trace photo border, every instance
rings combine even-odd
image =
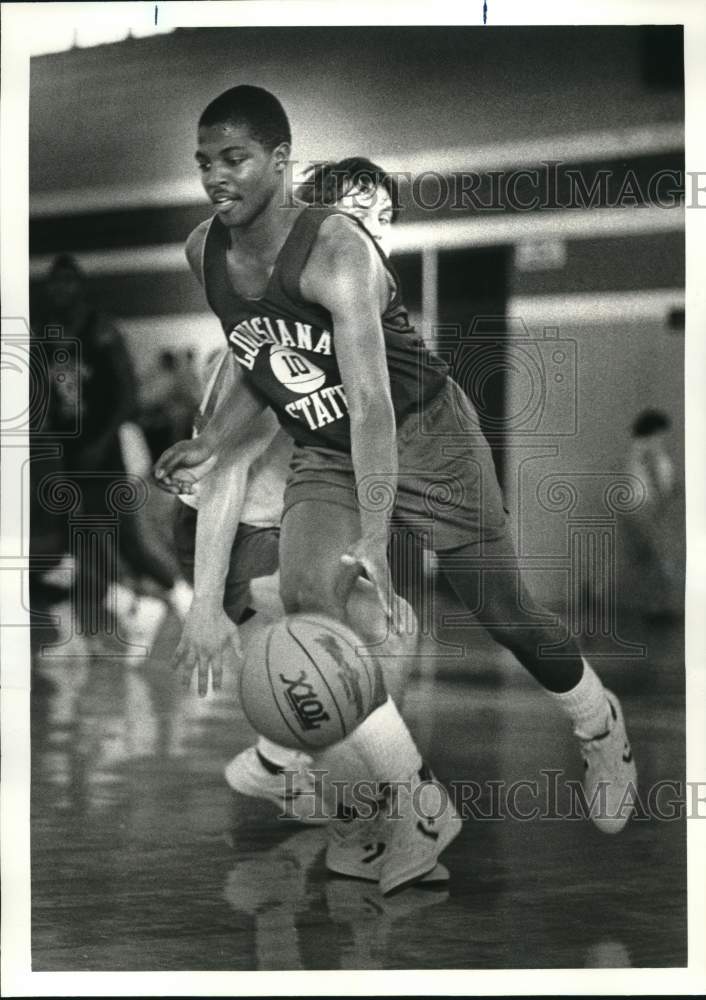
[[[356,995],[429,995],[694,994],[706,990],[706,961],[702,944],[706,937],[706,824],[692,818],[687,825],[689,966],[685,969],[457,970],[286,972],[106,972],[38,973],[30,971],[29,703],[29,628],[0,628],[2,675],[2,878],[4,897],[2,928],[3,996]],[[687,561],[686,641],[687,781],[706,781],[706,644],[702,616],[706,603],[706,548],[703,444],[706,434],[703,399],[706,388],[706,273],[705,246],[706,214],[692,207],[686,213],[686,423]],[[29,317],[28,195],[29,77],[28,32],[44,6],[56,8],[59,4],[22,3],[2,5],[2,226],[1,241],[3,317]],[[484,3],[371,3],[301,2],[297,0],[247,0],[229,3],[62,4],[67,17],[80,18],[118,16],[122,8],[127,19],[142,7],[147,18],[157,6],[160,23],[171,27],[325,25],[482,25]],[[527,3],[520,0],[487,0],[487,26],[570,24],[684,24],[685,32],[686,177],[701,177],[700,207],[706,208],[706,61],[706,15],[701,4],[689,0]],[[17,552],[22,509],[20,483],[2,474],[2,552]],[[5,607],[14,600],[19,568],[0,564],[0,595]],[[28,455],[27,441],[2,442],[2,473],[16,467],[17,455],[9,456],[9,444]],[[8,402],[14,413],[28,400],[16,396]]]

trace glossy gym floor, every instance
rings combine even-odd
[[[483,782],[482,817],[470,818],[443,858],[453,877],[442,888],[411,888],[383,900],[375,885],[328,876],[323,865],[326,831],[276,819],[276,807],[232,794],[222,777],[224,763],[254,738],[236,702],[232,678],[224,693],[202,700],[181,690],[168,665],[178,634],[178,622],[168,617],[150,655],[129,665],[108,639],[57,646],[52,628],[35,629],[33,682],[32,886],[33,898],[33,970],[275,970],[444,968],[483,969],[681,966],[686,963],[686,889],[685,820],[642,815],[617,836],[605,836],[584,819],[512,819],[493,806],[493,782],[538,781],[538,798],[518,796],[519,808],[552,812],[546,770],[560,770],[559,809],[566,779],[581,780],[581,762],[565,721],[521,669],[478,631],[461,659],[436,661],[431,652],[411,678],[402,710],[422,750],[443,782]],[[598,664],[605,680],[622,698],[644,793],[658,782],[684,780],[683,663],[681,624],[634,622],[623,625],[624,636],[647,644],[647,658]],[[670,794],[659,800],[665,817]]]

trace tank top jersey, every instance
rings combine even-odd
[[[204,285],[209,304],[219,318],[231,348],[250,385],[274,411],[283,429],[299,444],[327,448],[350,453],[351,445],[348,407],[335,352],[335,333],[329,311],[302,298],[299,281],[323,221],[331,215],[344,214],[335,210],[306,207],[298,215],[277,259],[263,296],[257,299],[242,298],[233,290],[227,270],[228,229],[216,215],[211,222],[204,245],[203,260]],[[374,243],[394,284],[390,300],[381,316],[394,411],[398,424],[406,415],[431,401],[445,383],[449,367],[428,350],[416,334],[401,299],[399,281],[390,263]]]

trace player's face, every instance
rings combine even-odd
[[[352,188],[335,204],[340,210],[359,219],[369,233],[378,243],[385,254],[389,255],[391,247],[391,229],[393,213],[393,207],[391,199],[387,191],[381,186],[374,189]]]
[[[284,143],[269,152],[251,136],[247,126],[223,123],[200,128],[198,134],[198,147],[195,155],[203,186],[221,220],[228,226],[244,226],[253,221],[281,190],[281,180],[289,149]]]

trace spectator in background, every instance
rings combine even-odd
[[[632,428],[633,439],[629,464],[629,471],[640,479],[646,491],[646,496],[644,508],[654,510],[660,509],[673,493],[675,482],[674,464],[666,444],[671,422],[666,414],[659,410],[648,409],[640,413],[634,422]]]
[[[631,545],[630,562],[638,577],[639,586],[646,591],[641,602],[645,613],[652,618],[669,618],[677,613],[680,602],[679,591],[682,587],[679,550],[673,530],[680,517],[674,503],[678,500],[675,468],[668,441],[671,421],[665,413],[656,409],[648,409],[641,412],[632,424],[632,439],[626,470],[641,482],[644,490],[644,500],[639,509],[626,520]]]
[[[69,430],[74,426],[76,412],[80,415],[81,431],[78,437],[63,440],[67,469],[75,471],[111,471],[121,468],[118,429],[123,422],[133,416],[136,406],[136,385],[134,373],[123,338],[113,322],[89,303],[86,293],[85,276],[75,260],[67,254],[61,254],[52,264],[45,285],[45,304],[41,326],[62,327],[66,338],[75,338],[80,342],[82,358],[75,377],[55,383],[57,391],[50,418],[53,428],[59,432]],[[89,504],[96,499],[90,496]]]
[[[47,327],[62,327],[64,338],[80,342],[80,360],[76,367],[50,380],[54,388],[44,433],[57,434],[62,450],[62,473],[67,480],[74,478],[81,498],[81,512],[88,515],[115,515],[107,506],[106,494],[112,484],[128,472],[141,476],[149,487],[149,460],[136,467],[135,456],[141,450],[135,443],[135,433],[142,434],[133,421],[137,408],[136,378],[123,337],[112,320],[89,302],[84,273],[71,255],[61,254],[53,261],[44,286],[44,301],[33,323],[36,333]],[[122,569],[128,571],[139,590],[143,578],[155,583],[182,618],[186,611],[190,590],[177,576],[176,556],[152,541],[143,509],[134,514],[119,514],[119,544]],[[92,631],[96,620],[95,606],[114,598],[120,620],[136,625],[147,604],[140,605],[137,593],[110,577],[106,567],[99,569],[87,558],[74,565],[68,534],[68,518],[52,517],[53,529],[61,534],[56,547],[68,555],[52,579],[51,572],[43,581],[60,585],[77,572],[81,591],[92,595],[92,607],[83,609],[90,619],[80,622],[84,631]],[[162,618],[163,600],[143,617],[155,621]],[[33,537],[43,537],[41,511],[31,526]],[[79,435],[62,437],[76,427],[78,415]],[[140,638],[145,638],[145,629],[140,623]],[[134,633],[136,628],[122,630]]]
[[[107,513],[105,495],[112,476],[119,476],[123,469],[118,434],[119,426],[134,413],[136,397],[133,370],[122,336],[110,319],[92,306],[88,300],[84,273],[72,256],[62,253],[53,261],[42,288],[42,300],[32,318],[34,334],[41,335],[46,328],[59,328],[65,341],[78,341],[78,356],[71,353],[74,363],[61,370],[55,351],[49,358],[49,384],[53,387],[42,432],[50,441],[55,434],[61,455],[49,463],[43,459],[32,464],[34,506],[31,527],[33,555],[44,556],[49,539],[52,553],[64,556],[58,566],[44,576],[40,582],[61,588],[69,586],[74,572],[78,572],[82,588],[89,585],[96,601],[104,600],[109,580],[97,578],[95,570],[87,560],[75,567],[70,549],[68,517],[47,512],[38,500],[37,486],[41,478],[50,472],[75,481],[81,498],[81,513],[97,515]]]

